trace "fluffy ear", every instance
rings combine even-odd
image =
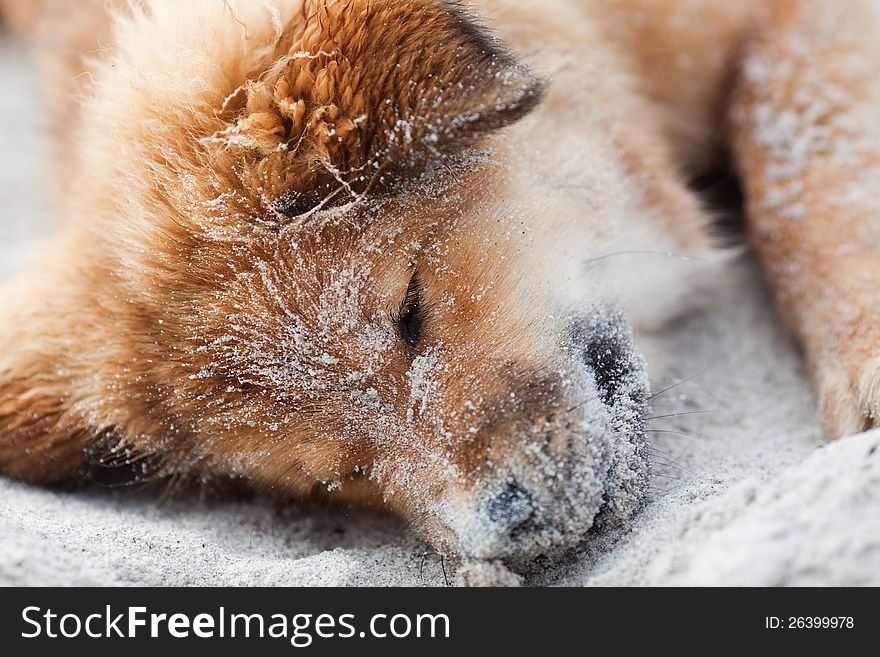
[[[469,19],[457,4],[436,0],[324,2],[286,52],[258,79],[247,82],[228,98],[224,108],[230,118],[230,127],[202,142],[235,155],[235,170],[252,177],[253,185],[274,195],[283,214],[295,216],[328,201],[344,202],[365,192],[386,193],[395,191],[466,150],[481,136],[511,123],[528,113],[540,99],[542,83]]]

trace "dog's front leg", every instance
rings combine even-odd
[[[820,398],[821,415],[829,434],[835,437],[855,433],[880,423],[880,72],[880,20],[866,2],[829,3],[821,0],[788,0],[774,3],[745,50],[729,113],[733,154],[746,191],[748,225],[751,239],[770,278],[783,314],[806,351]]]

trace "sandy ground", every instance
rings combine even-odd
[[[655,390],[681,383],[655,399],[653,415],[662,416],[652,422],[656,459],[652,500],[628,528],[592,538],[562,562],[528,579],[526,583],[562,585],[745,585],[880,584],[880,430],[825,446],[815,418],[814,400],[798,351],[782,329],[754,263],[745,258],[712,296],[712,305],[658,334],[639,338],[652,369]],[[0,478],[0,584],[303,585],[442,585],[456,582],[456,565],[440,559],[396,520],[356,511],[253,500],[160,500],[154,495],[124,490],[88,490],[71,493],[50,492]],[[48,151],[42,137],[48,127],[39,105],[35,81],[21,52],[0,39],[0,202],[0,276],[14,270],[32,242],[52,226],[46,184]]]

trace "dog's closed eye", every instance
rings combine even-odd
[[[425,312],[422,287],[417,274],[414,274],[409,283],[399,306],[395,319],[400,336],[409,349],[416,349],[421,339],[425,317]]]

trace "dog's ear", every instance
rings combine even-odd
[[[399,0],[392,2],[355,0],[325,4],[308,20],[302,35],[259,79],[250,81],[227,98],[224,109],[230,119],[229,128],[202,141],[207,146],[235,155],[235,170],[249,177],[253,187],[278,199],[285,214],[298,214],[334,199],[341,203],[366,192],[386,193],[395,191],[467,150],[481,137],[521,118],[538,104],[542,83],[466,16],[457,4],[436,0]]]

